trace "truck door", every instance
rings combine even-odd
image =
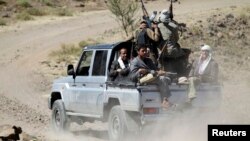
[[[104,91],[106,86],[105,81],[106,83],[106,70],[107,58],[108,50],[97,50],[99,51],[90,52],[90,51],[85,53],[86,55],[82,57],[81,62],[80,60],[76,73],[75,85],[76,84],[74,93],[75,97],[75,101],[76,101],[74,110],[75,108],[76,112],[78,112],[84,114],[89,114],[98,116],[102,114],[103,100]]]
[[[76,75],[75,82],[71,87],[72,95],[71,97],[75,99],[72,100],[72,111],[77,112],[83,114],[88,114],[87,111],[89,105],[87,105],[87,97],[89,92],[90,94],[90,88],[89,81],[91,80],[90,76],[91,74],[90,67],[93,62],[94,54],[94,50],[88,51],[85,50],[82,55],[77,67],[76,71]]]
[[[108,50],[99,50],[95,52],[95,54],[94,61],[91,69],[92,73],[91,74],[91,78],[92,78],[89,84],[90,92],[88,95],[88,101],[87,99],[88,105],[91,106],[87,109],[89,113],[95,114],[98,115],[102,115],[103,102],[104,96],[104,92],[106,88],[106,83],[105,85],[106,80],[107,62]]]

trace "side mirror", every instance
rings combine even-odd
[[[72,75],[73,77],[74,80],[76,76],[74,69],[74,66],[71,64],[69,64],[67,68],[67,73],[68,75]]]

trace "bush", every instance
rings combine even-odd
[[[83,46],[84,47],[90,45],[96,44],[98,43],[97,41],[92,39],[87,39],[89,40],[84,40],[80,42],[79,42],[78,46],[76,46],[73,44],[63,44],[62,43],[61,48],[60,50],[52,51],[49,55],[49,57],[55,60],[56,60],[57,63],[65,62],[67,63],[71,63],[76,60],[77,60],[81,52]]]
[[[138,3],[136,1],[130,0],[107,0],[107,7],[111,13],[115,16],[116,19],[121,26],[121,27],[124,31],[126,34],[127,37],[130,30],[134,31],[133,30],[135,22],[135,14],[137,13],[138,9]]]
[[[39,9],[35,8],[31,8],[27,10],[27,13],[34,16],[43,16],[47,14],[43,11]]]
[[[30,0],[17,0],[17,5],[18,5],[25,8],[32,7],[32,6],[29,1]]]
[[[24,11],[25,12],[22,12],[18,14],[17,15],[16,17],[17,19],[25,21],[32,20],[34,19],[30,14]]]
[[[58,63],[63,62],[72,63],[70,62],[74,61],[74,58],[79,56],[81,52],[81,48],[79,47],[74,46],[76,45],[71,44],[65,45],[67,44],[64,44],[62,45],[60,50],[54,51],[49,54],[49,57],[54,58]]]
[[[1,18],[0,19],[0,26],[4,26],[7,25],[5,20]]]
[[[54,6],[54,4],[50,1],[52,0],[38,0],[39,2],[47,6]]]
[[[65,8],[58,8],[55,13],[57,14],[55,15],[62,16],[73,16],[72,11],[69,10]]]
[[[7,3],[5,1],[1,0],[0,1],[0,5],[6,5]]]
[[[79,43],[79,47],[84,47],[90,45],[98,44],[99,42],[93,39],[87,39],[89,40],[84,40],[80,42]]]

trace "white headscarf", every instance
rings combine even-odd
[[[199,74],[201,74],[201,76],[204,72],[204,71],[208,65],[212,57],[212,50],[210,46],[205,44],[205,46],[204,44],[201,48],[202,51],[205,50],[209,52],[209,53],[208,57],[204,60],[202,62],[201,57],[200,55],[199,61],[198,65],[199,63]]]
[[[170,15],[167,9],[163,9],[165,10],[162,10],[160,15],[159,18],[160,22],[169,22],[170,18]]]
[[[124,69],[125,67],[125,65],[122,59],[121,58],[120,56],[118,59],[119,66],[120,64],[121,69]]]

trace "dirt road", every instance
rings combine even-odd
[[[47,107],[47,100],[42,96],[50,91],[48,90],[40,91],[39,86],[43,87],[43,83],[52,83],[50,82],[46,82],[46,79],[36,73],[40,66],[40,62],[46,60],[48,53],[52,50],[59,47],[64,43],[77,43],[82,40],[90,38],[96,38],[101,36],[106,31],[118,27],[118,25],[108,10],[101,11],[87,12],[77,16],[62,19],[54,18],[48,18],[40,19],[31,22],[14,24],[10,27],[0,27],[0,76],[1,80],[0,87],[0,124],[17,124],[23,127],[27,132],[44,136],[43,132],[48,130],[50,112]],[[179,4],[175,4],[174,7],[176,19],[182,20],[183,22],[193,20],[191,19],[187,19],[186,15],[191,15],[206,14],[206,12],[218,8],[222,8],[231,6],[248,5],[250,4],[249,0],[188,0],[184,0]],[[167,7],[168,5],[165,0],[160,0],[146,5],[150,11],[156,10],[161,10]]]

